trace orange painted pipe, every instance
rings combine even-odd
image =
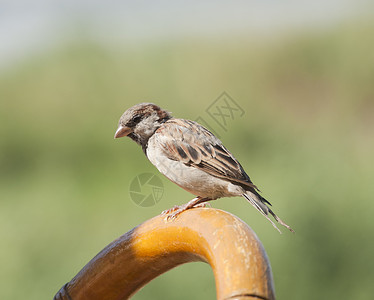
[[[210,208],[195,208],[184,212],[173,221],[167,222],[161,214],[132,229],[108,245],[89,262],[71,281],[64,285],[54,298],[56,300],[120,300],[127,299],[142,287],[157,276],[181,264],[194,261],[200,261],[207,262],[212,268],[215,275],[217,299],[264,299],[271,300],[275,299],[271,268],[265,251],[260,241],[250,227],[234,215],[221,210]]]

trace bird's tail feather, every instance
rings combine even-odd
[[[278,223],[284,226],[292,232],[294,232],[294,230],[277,216],[267,205],[267,202],[270,206],[271,205],[267,200],[257,193],[253,193],[249,191],[247,191],[241,195],[248,200],[267,220],[269,220],[275,229],[276,229],[281,233],[279,229],[275,224],[269,217],[268,214],[270,213]]]

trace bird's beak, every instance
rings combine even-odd
[[[120,125],[119,126],[116,132],[115,133],[114,138],[117,139],[115,138],[120,138],[126,136],[131,133],[132,129],[128,127],[124,127]]]

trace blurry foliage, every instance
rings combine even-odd
[[[94,255],[113,239],[170,206],[190,200],[192,196],[163,178],[165,189],[164,197],[156,206],[149,208],[137,207],[129,198],[128,189],[131,179],[141,172],[157,172],[147,160],[139,147],[129,140],[112,140],[118,119],[125,109],[136,103],[150,100],[173,112],[176,117],[194,119],[207,116],[205,109],[225,90],[246,110],[244,117],[233,120],[221,138],[274,206],[274,210],[296,230],[296,235],[286,233],[281,235],[243,199],[219,199],[211,205],[233,212],[253,227],[264,244],[272,264],[278,299],[316,299],[339,299],[343,298],[368,299],[373,293],[373,236],[374,152],[374,27],[370,24],[343,26],[327,32],[309,33],[302,36],[282,36],[272,40],[243,36],[242,40],[226,39],[219,41],[177,40],[158,45],[128,45],[114,50],[91,42],[79,42],[40,56],[0,74],[0,189],[0,233],[2,244],[0,255],[1,299],[47,299],[52,297],[64,283],[71,279]],[[207,265],[190,264],[178,268],[156,279],[136,295],[133,299],[213,299],[215,295],[213,275]]]

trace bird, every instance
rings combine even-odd
[[[114,138],[128,137],[140,145],[147,158],[160,172],[173,182],[196,197],[187,203],[161,212],[167,221],[171,221],[177,218],[182,212],[195,207],[204,207],[209,201],[224,197],[242,196],[272,224],[274,228],[281,232],[274,222],[269,218],[269,214],[279,223],[292,232],[295,231],[283,221],[272,211],[270,202],[260,195],[260,191],[247,174],[239,162],[214,134],[206,128],[194,121],[172,117],[171,113],[152,103],[141,103],[133,106],[125,111],[120,118]]]

